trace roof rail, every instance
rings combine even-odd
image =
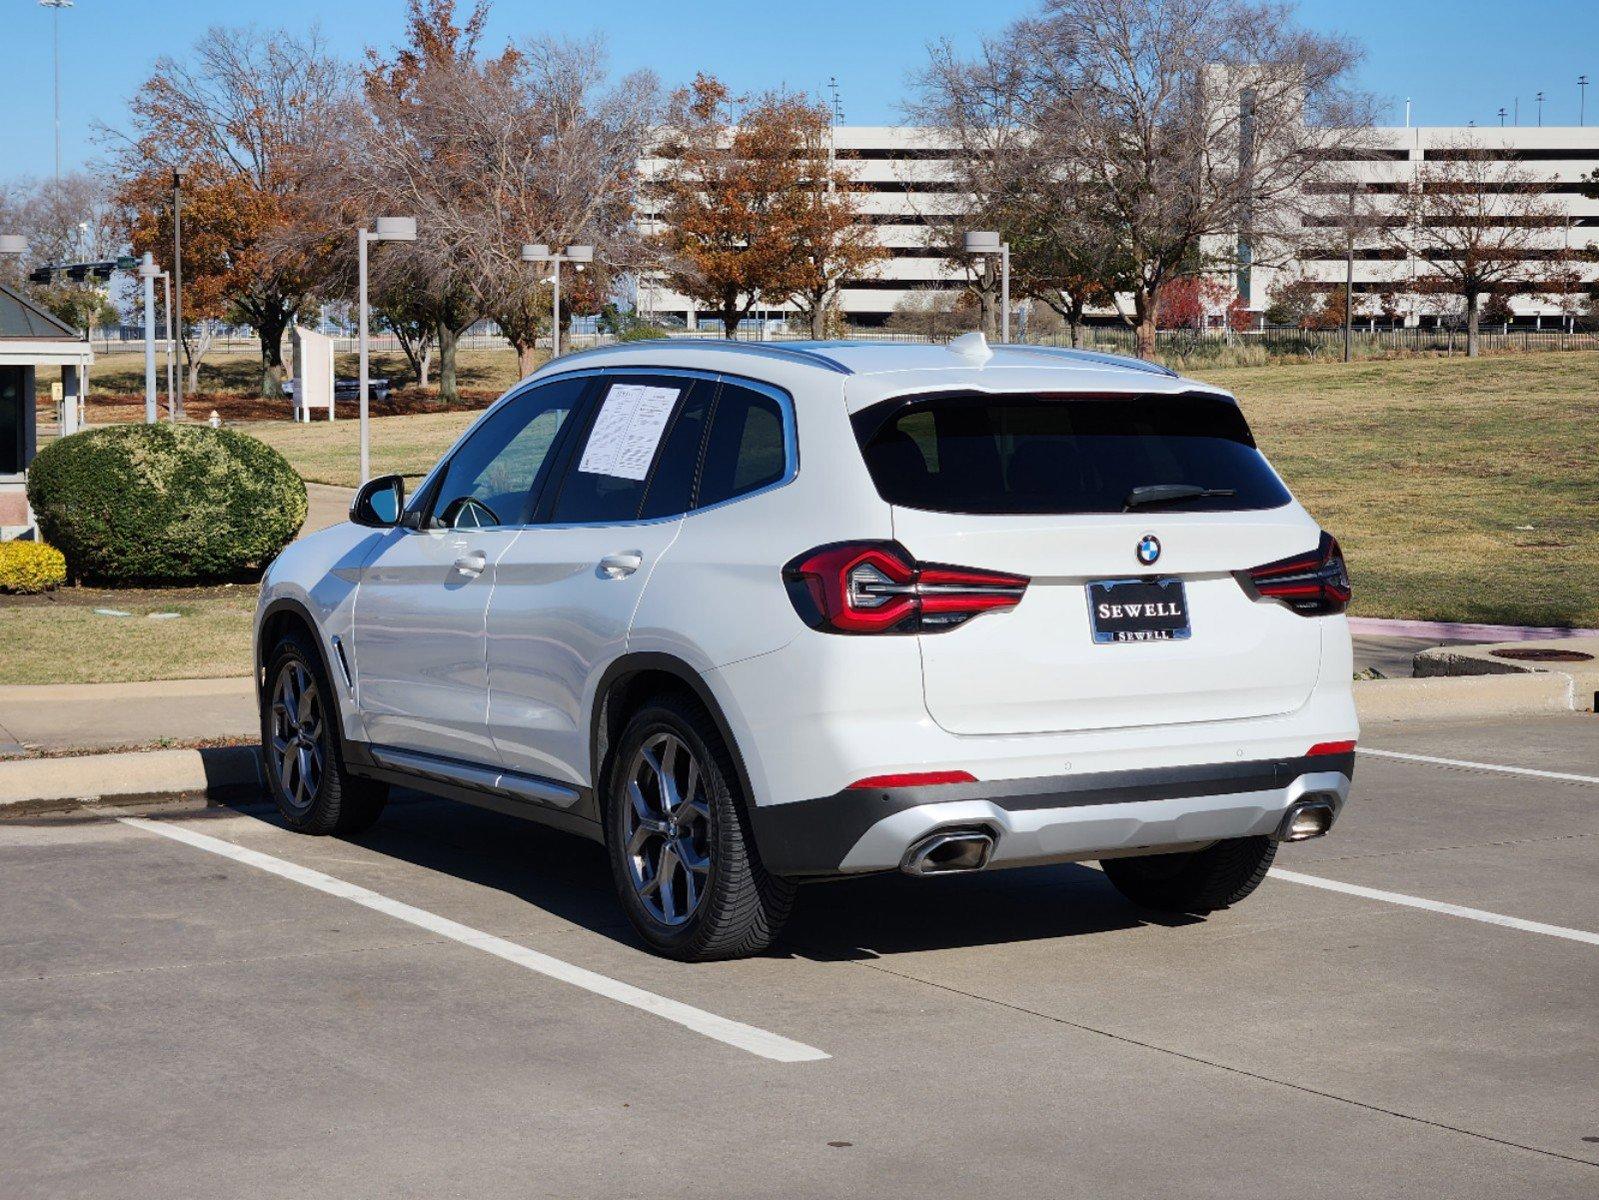
[[[1125,355],[1063,347],[1026,345],[1002,347],[1065,357],[1080,361],[1097,363],[1128,370],[1161,375],[1176,378],[1179,373],[1162,365]]]
[[[837,373],[849,375],[854,373],[850,368],[825,354],[780,343],[760,343],[708,338],[664,338],[615,343],[563,356],[564,361],[640,349],[657,350],[706,350],[727,351],[817,367]]]

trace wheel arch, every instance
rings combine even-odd
[[[687,662],[669,653],[643,651],[621,656],[606,669],[596,688],[590,724],[589,761],[596,801],[603,823],[605,808],[605,766],[609,750],[642,698],[662,691],[679,690],[689,694],[706,710],[729,752],[746,806],[754,804],[754,793],[742,749],[721,704],[701,674]]]
[[[279,597],[268,604],[258,618],[255,639],[255,683],[259,708],[264,706],[268,682],[266,678],[267,656],[277,641],[292,629],[298,628],[313,647],[324,677],[329,683],[330,699],[335,709],[334,729],[338,739],[341,758],[348,762],[350,746],[345,727],[346,695],[341,685],[348,677],[329,660],[327,649],[314,617],[303,603],[292,597]]]

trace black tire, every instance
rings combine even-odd
[[[1229,907],[1250,895],[1264,879],[1276,853],[1277,843],[1265,836],[1220,841],[1202,850],[1173,854],[1115,858],[1100,862],[1106,876],[1127,899],[1145,908],[1171,913],[1202,914]]]
[[[267,655],[266,688],[261,704],[261,732],[264,771],[269,789],[285,823],[294,830],[312,835],[350,835],[366,830],[380,817],[388,797],[388,785],[350,774],[345,765],[336,728],[339,717],[338,699],[323,669],[320,656],[305,634],[296,630],[283,635]],[[302,725],[285,709],[280,711],[280,686],[291,672],[313,684],[319,717],[313,728]],[[298,751],[303,744],[318,764],[311,786],[299,777],[300,761]],[[304,738],[290,744],[280,723],[287,717],[297,737],[304,732]],[[289,755],[278,748],[286,742],[295,748]],[[293,758],[286,775],[284,761]]]
[[[619,902],[638,934],[655,953],[686,962],[746,957],[761,952],[773,942],[792,909],[797,885],[769,874],[761,864],[748,823],[742,793],[729,750],[704,707],[686,695],[666,694],[650,698],[628,721],[608,759],[604,780],[607,847]],[[633,770],[646,746],[672,746],[671,738],[694,757],[699,781],[677,811],[684,812],[699,795],[692,832],[663,833],[640,829],[631,787],[638,777]],[[696,883],[697,903],[675,924],[649,906],[668,907],[658,887],[653,898],[642,893],[636,878],[646,876],[654,854],[655,876],[666,875],[666,892],[682,908],[686,887]],[[697,860],[707,862],[700,880],[688,866],[689,855],[677,854],[673,870],[665,870],[660,846],[685,846]],[[637,856],[629,846],[630,834],[642,837]]]

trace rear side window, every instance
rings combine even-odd
[[[748,388],[724,383],[716,403],[705,451],[696,507],[705,507],[781,481],[786,471],[785,438],[781,407],[775,399]]]
[[[950,395],[878,404],[854,416],[856,432],[875,485],[884,499],[899,506],[954,513],[1118,513],[1124,511],[1227,511],[1279,508],[1290,496],[1262,456],[1237,405],[1225,399],[1197,393],[1177,395]]]

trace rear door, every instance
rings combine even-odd
[[[1022,574],[1032,580],[1019,607],[981,617],[948,631],[919,635],[928,711],[944,729],[970,735],[1122,728],[1268,716],[1301,707],[1316,682],[1320,663],[1320,625],[1277,604],[1252,602],[1231,573],[1316,547],[1316,529],[1260,455],[1235,403],[1198,392],[1181,396],[951,395],[878,405],[855,418],[878,490],[892,503],[895,536],[917,559]]]
[[[635,370],[607,373],[597,379],[590,415],[565,449],[563,463],[540,504],[537,522],[523,530],[500,561],[487,623],[489,723],[500,764],[507,770],[577,786],[588,784],[589,726],[586,717],[587,692],[600,672],[626,649],[629,626],[651,572],[678,532],[690,498],[708,414],[717,389],[714,378]]]

